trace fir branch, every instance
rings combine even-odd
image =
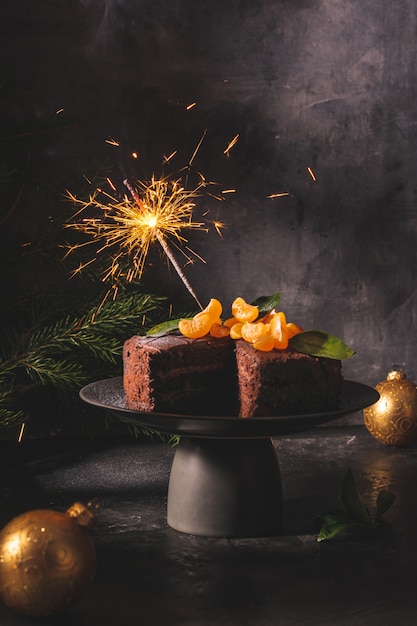
[[[50,400],[55,390],[60,401],[65,400],[65,394],[72,390],[73,399],[78,398],[77,390],[93,378],[116,375],[116,368],[120,367],[122,347],[126,337],[138,332],[148,315],[154,314],[162,307],[162,299],[138,293],[123,295],[116,300],[101,300],[100,304],[87,309],[88,302],[84,302],[77,308],[85,310],[76,315],[72,312],[60,317],[62,303],[51,310],[46,303],[33,305],[31,309],[18,317],[18,321],[2,340],[0,364],[0,426],[5,427],[24,419],[38,390],[50,389]]]
[[[16,330],[7,349],[3,350],[3,357],[0,361],[0,381],[9,375],[11,371],[17,367],[25,367],[35,371],[35,365],[39,359],[73,352],[78,349],[90,352],[92,356],[113,363],[120,355],[122,343],[126,337],[123,333],[131,331],[133,324],[137,324],[138,331],[143,316],[156,308],[155,300],[150,295],[136,295],[130,296],[125,296],[115,301],[106,302],[102,305],[96,306],[86,314],[75,318],[69,315],[49,325],[43,325],[37,320],[32,322],[32,326],[24,331],[20,328]],[[40,366],[39,373],[45,369]],[[50,358],[49,365],[53,362]],[[35,327],[40,324],[40,328]]]
[[[84,384],[88,378],[82,366],[77,363],[65,360],[59,360],[47,357],[41,354],[30,354],[24,364],[26,373],[31,380],[38,382],[42,385],[51,384],[55,386],[71,388]]]
[[[8,428],[14,426],[23,422],[25,418],[25,415],[23,411],[10,409],[0,405],[0,423],[3,428]]]

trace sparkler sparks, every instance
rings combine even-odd
[[[307,170],[311,177],[314,182],[316,182],[316,180],[317,180],[315,175],[311,167],[307,167]]]
[[[237,134],[229,143],[227,147],[224,151],[224,154],[228,157],[230,157],[230,151],[237,143],[239,139],[239,134]]]
[[[177,150],[175,150],[168,156],[164,156],[163,159],[163,164],[168,164],[171,159],[177,154]]]
[[[120,144],[118,141],[111,138],[105,140],[105,143],[109,143],[108,144],[119,148]]]
[[[142,275],[149,250],[154,243],[158,243],[170,261],[185,286],[201,308],[201,304],[173,254],[171,243],[184,255],[189,262],[193,261],[192,257],[184,250],[184,245],[187,241],[183,234],[184,229],[207,230],[206,222],[193,221],[193,214],[196,198],[202,194],[202,190],[208,184],[201,175],[200,181],[194,189],[186,190],[181,181],[167,178],[159,179],[153,177],[149,183],[138,182],[138,191],[127,181],[123,181],[130,193],[131,199],[126,194],[120,202],[109,193],[98,189],[90,197],[88,201],[82,201],[68,191],[68,196],[79,208],[73,219],[78,218],[66,226],[84,233],[92,238],[89,242],[70,247],[68,254],[75,248],[90,244],[98,244],[94,261],[100,253],[107,252],[110,259],[109,264],[104,273],[103,281],[123,279],[129,282]],[[98,211],[98,216],[84,216],[91,209]],[[215,227],[218,233],[221,225],[217,222]],[[85,265],[80,265],[77,271],[81,271]],[[197,253],[191,253],[197,258]]]
[[[289,192],[280,192],[272,194],[266,197],[269,199],[273,199],[281,197],[289,196],[290,195]]]

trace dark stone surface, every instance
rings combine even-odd
[[[13,516],[34,508],[65,510],[77,499],[85,503],[95,499],[101,507],[97,510],[98,523],[93,532],[98,561],[96,578],[85,596],[68,612],[50,620],[39,620],[37,624],[92,626],[172,625],[185,626],[374,625],[415,624],[417,616],[417,599],[415,591],[417,501],[416,496],[417,450],[385,447],[371,437],[363,426],[318,427],[307,433],[281,437],[275,441],[282,471],[284,500],[284,530],[281,536],[257,539],[232,539],[197,537],[180,533],[168,527],[166,521],[166,498],[170,467],[174,452],[167,444],[143,439],[108,438],[97,440],[29,440],[19,443],[0,441],[1,501],[0,521],[3,527]],[[327,542],[317,542],[317,516],[337,505],[342,481],[348,467],[352,468],[359,490],[366,504],[373,510],[377,493],[382,488],[393,490],[396,499],[386,518],[388,524],[373,534],[349,533]],[[25,626],[34,622],[0,605],[0,623],[4,626]]]

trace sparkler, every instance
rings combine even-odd
[[[99,243],[96,256],[105,250],[110,254],[110,262],[104,273],[103,280],[123,278],[129,282],[142,275],[150,247],[157,242],[173,266],[181,280],[200,308],[203,308],[173,253],[171,243],[192,263],[192,258],[184,250],[182,244],[187,242],[182,233],[184,229],[208,230],[205,222],[194,221],[192,215],[196,198],[201,195],[201,190],[208,184],[200,174],[200,181],[195,188],[188,190],[182,185],[181,181],[167,178],[158,179],[153,176],[149,183],[138,182],[138,191],[127,180],[123,182],[130,193],[131,199],[126,194],[120,202],[109,193],[99,189],[85,202],[68,192],[69,198],[80,207],[73,219],[80,218],[67,226],[91,236],[91,240],[85,244],[77,244],[68,250],[68,254],[75,248],[92,243]],[[91,207],[100,210],[100,215],[94,217],[84,216],[85,210]],[[125,270],[126,264],[122,261],[127,257],[130,263],[129,269]],[[76,273],[86,266],[81,264]],[[216,223],[217,232],[220,223]],[[103,195],[105,201],[100,200]]]
[[[189,292],[202,310],[203,308],[191,285],[179,265],[161,231],[161,227],[163,223],[163,219],[159,222],[156,212],[151,212],[148,218],[146,218],[149,225],[153,230],[153,234],[172,264],[178,275]],[[145,214],[146,212],[146,208],[136,191],[131,185],[127,179],[124,181],[124,185],[127,187],[139,209]],[[202,223],[195,223],[195,227],[202,226]]]

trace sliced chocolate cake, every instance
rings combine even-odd
[[[307,414],[326,411],[338,408],[342,384],[342,366],[339,360],[312,356],[290,349],[265,352],[254,349],[252,345],[243,340],[236,340],[236,356],[240,403],[240,417],[250,417]]]
[[[236,343],[228,337],[216,338],[209,336],[198,339],[192,339],[172,334],[159,337],[134,336],[125,342],[123,354],[123,378],[126,401],[129,408],[145,412],[153,412],[198,415],[238,415],[236,368],[234,349]]]

